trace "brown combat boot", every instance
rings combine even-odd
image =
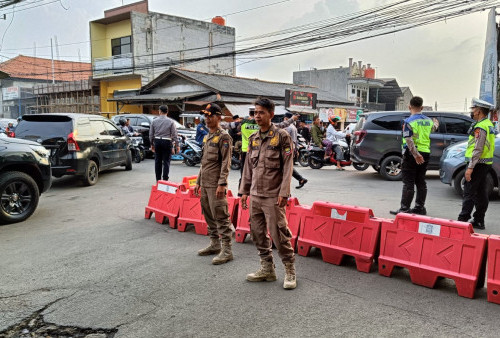
[[[295,270],[294,263],[284,263],[285,265],[285,275],[283,287],[285,289],[295,289],[296,287],[296,274]]]
[[[221,246],[220,241],[218,238],[211,238],[211,244],[207,247],[203,249],[198,251],[198,255],[200,256],[204,256],[216,254],[219,254],[221,250]]]
[[[226,263],[232,260],[233,260],[232,250],[231,248],[231,244],[230,242],[228,243],[223,243],[222,245],[222,249],[219,254],[215,257],[213,258],[212,263],[214,265],[218,265]]]
[[[276,281],[277,279],[275,271],[275,267],[272,261],[262,261],[261,259],[261,267],[257,272],[249,274],[246,277],[247,280],[252,282],[271,281]]]

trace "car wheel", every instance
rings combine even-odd
[[[92,186],[96,184],[98,180],[99,173],[99,169],[95,161],[91,160],[89,160],[86,172],[83,178],[83,183],[87,186]]]
[[[132,155],[131,150],[128,150],[127,152],[127,156],[125,166],[125,170],[128,171],[132,170]]]
[[[312,157],[309,157],[308,162],[309,166],[313,169],[321,169],[323,165],[323,163],[319,161]]]
[[[14,171],[10,172],[7,172],[0,175],[0,224],[7,224],[24,221],[26,219],[31,216],[37,207],[39,199],[39,190],[38,186],[31,176],[21,172]]]
[[[305,167],[309,166],[308,155],[308,153],[304,151],[299,154],[298,160],[299,164],[303,167]]]
[[[402,158],[398,156],[387,156],[381,163],[379,172],[386,180],[393,181],[401,180],[402,176]]]
[[[353,163],[353,167],[357,170],[360,171],[362,171],[366,170],[369,166],[369,164],[361,163]]]
[[[464,186],[465,182],[465,170],[467,169],[461,169],[456,175],[454,179],[453,185],[456,192],[459,196],[463,197]],[[487,178],[487,187],[488,195],[490,199],[495,196],[494,187],[494,180],[491,173],[488,173]]]

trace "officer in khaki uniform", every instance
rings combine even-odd
[[[227,181],[231,162],[232,144],[232,140],[229,134],[220,127],[220,123],[222,114],[221,109],[217,104],[209,104],[202,112],[205,116],[206,124],[209,129],[209,133],[204,138],[201,165],[194,194],[199,195],[201,192],[201,205],[203,214],[208,225],[208,231],[211,243],[207,248],[198,251],[199,256],[218,254],[212,261],[213,265],[223,264],[233,259],[231,247],[232,234],[230,217],[228,212],[227,191]]]
[[[271,242],[268,236],[268,229],[285,267],[284,289],[292,289],[296,288],[296,279],[294,263],[295,259],[294,252],[290,242],[291,233],[286,220],[285,209],[290,192],[290,186],[293,168],[293,144],[290,136],[285,130],[279,129],[271,122],[274,112],[274,104],[270,99],[260,98],[255,103],[255,120],[261,129],[250,136],[247,155],[240,188],[242,208],[247,209],[247,197],[251,194],[250,209],[251,235],[258,250],[261,261],[261,268],[256,272],[247,275],[247,281],[273,281],[277,280],[272,255]]]

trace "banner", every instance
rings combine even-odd
[[[496,107],[497,76],[498,61],[497,50],[497,27],[495,19],[496,15],[496,8],[492,8],[489,13],[488,18],[487,31],[486,35],[485,50],[482,67],[480,91],[479,98],[492,104]]]

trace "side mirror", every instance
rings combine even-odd
[[[147,128],[150,128],[150,124],[147,122],[142,122],[141,121],[140,126]]]

